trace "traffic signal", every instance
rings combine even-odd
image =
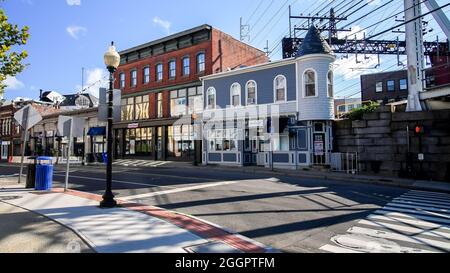
[[[424,133],[424,127],[420,125],[416,125],[415,128],[415,134],[418,135],[423,135]]]

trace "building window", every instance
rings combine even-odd
[[[353,104],[349,104],[351,105],[348,105],[348,111],[350,112],[355,109],[355,106]]]
[[[176,76],[176,62],[175,60],[171,60],[169,63],[169,77],[170,79],[174,79]]]
[[[130,121],[134,120],[134,98],[124,98],[126,99],[122,99],[121,106],[121,120],[124,121]]]
[[[236,83],[234,83],[231,87],[230,89],[231,105],[234,107],[240,106],[241,104],[241,88],[240,84]]]
[[[338,112],[343,113],[347,112],[346,111],[346,106],[345,105],[342,105],[338,106]]]
[[[162,81],[163,79],[163,64],[157,64],[156,67],[156,80],[158,81]]]
[[[377,82],[376,85],[376,92],[379,93],[383,92],[383,82]]]
[[[408,83],[407,79],[401,79],[400,82],[400,90],[402,91],[406,91],[408,88]]]
[[[171,108],[171,115],[172,117],[176,117],[181,116],[186,114],[186,108],[187,104],[186,95],[186,89],[179,89],[181,90],[177,90],[171,91],[170,96],[171,102],[170,100]]]
[[[187,76],[190,75],[190,59],[189,57],[185,57],[184,59],[183,57],[183,76]]]
[[[304,76],[304,81],[305,97],[315,97],[316,95],[316,75],[315,71],[310,69],[310,70],[305,71]]]
[[[143,74],[144,82],[143,80],[144,84],[146,84],[150,82],[150,67],[145,67],[144,70]]]
[[[209,144],[209,151],[214,151],[219,152],[223,151],[228,152],[233,152],[237,150],[237,135],[238,137],[237,129],[233,128],[228,129],[217,129],[208,131],[208,135],[207,136]]]
[[[328,97],[332,98],[334,95],[334,83],[333,72],[331,71],[329,71],[327,76],[328,96]]]
[[[123,72],[119,74],[120,86],[121,90],[123,88],[125,88],[125,72],[124,74]]]
[[[188,89],[188,114],[197,114],[202,112],[204,103],[203,102],[203,88],[200,86],[196,87],[193,87]]]
[[[197,55],[197,73],[201,73],[205,71],[205,54],[203,53],[201,53]]]
[[[249,81],[246,85],[246,97],[247,105],[253,105],[257,103],[257,85],[255,81]]]
[[[277,76],[274,81],[274,101],[277,102],[285,102],[286,100],[286,92],[287,90],[286,79],[284,76],[280,75],[281,76]]]
[[[216,107],[216,91],[214,87],[209,87],[207,91],[207,108],[210,109],[215,109]]]
[[[148,119],[149,117],[149,96],[147,95],[145,96],[139,96],[135,98],[135,119],[137,120]]]
[[[163,116],[163,93],[158,93],[157,96],[157,118],[162,118]]]
[[[132,70],[131,73],[131,87],[135,87],[137,84],[137,70]]]
[[[390,92],[394,92],[395,90],[395,82],[394,80],[391,80],[387,81],[387,91]]]

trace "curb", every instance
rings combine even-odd
[[[239,250],[245,253],[277,253],[277,250],[264,245],[249,238],[240,235],[230,230],[191,215],[189,215],[173,211],[166,210],[158,207],[124,201],[125,200],[117,199],[118,207],[145,214],[165,221],[205,239],[211,242],[221,242]],[[99,202],[103,199],[100,195],[72,190],[65,191],[61,188],[57,188],[50,191],[54,193],[63,193]]]

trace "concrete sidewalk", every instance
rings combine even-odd
[[[150,206],[119,201],[120,206],[113,209],[102,209],[98,207],[101,196],[92,194],[74,191],[65,192],[61,189],[56,189],[51,192],[38,192],[14,189],[0,190],[0,199],[5,203],[20,208],[35,212],[55,221],[77,233],[94,251],[101,253],[261,253],[274,251],[266,246],[244,237],[230,232],[215,225],[196,218]]]

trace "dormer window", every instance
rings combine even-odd
[[[255,81],[249,81],[246,85],[246,94],[247,105],[253,105],[257,103],[257,85]]]
[[[230,91],[231,97],[231,105],[234,107],[241,106],[241,88],[240,84],[236,83],[234,83],[231,87]]]
[[[286,80],[285,76],[281,75],[278,75],[274,80],[274,100],[276,103],[279,102],[285,102],[286,100],[287,94],[286,96],[287,87]]]
[[[314,70],[310,69],[309,69],[305,71],[304,76],[304,96],[307,97],[315,97],[316,95],[316,73]]]

